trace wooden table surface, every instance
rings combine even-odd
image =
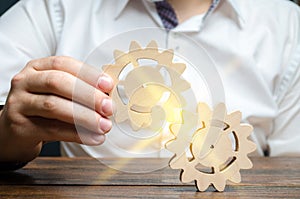
[[[172,170],[169,167],[148,173],[126,173],[111,169],[92,158],[58,158],[38,158],[30,163],[25,167],[15,172],[7,173],[0,173],[0,198],[96,198],[300,198],[300,158],[252,158],[254,164],[254,168],[250,170],[242,170],[242,183],[228,185],[224,192],[216,192],[211,188],[205,192],[197,192],[194,184],[182,184],[179,180],[179,170]],[[155,163],[158,159],[144,159],[143,164],[135,165],[131,165],[138,169]]]

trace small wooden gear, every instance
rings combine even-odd
[[[247,124],[240,124],[241,118],[241,112],[237,111],[227,115],[226,106],[222,103],[217,105],[214,111],[210,110],[208,106],[203,103],[199,103],[198,108],[198,114],[184,113],[184,121],[188,121],[179,125],[175,123],[170,129],[177,137],[166,144],[166,148],[176,155],[171,159],[169,164],[172,169],[182,169],[180,177],[181,181],[185,183],[195,181],[197,187],[199,191],[205,191],[212,184],[217,191],[224,191],[227,179],[238,184],[241,180],[240,169],[250,169],[253,165],[247,155],[256,149],[256,145],[246,138],[252,133],[252,127]],[[188,146],[188,151],[192,154],[192,158],[188,157],[185,146]],[[192,124],[198,126],[194,132]]]

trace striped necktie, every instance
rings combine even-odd
[[[174,28],[178,25],[178,20],[175,12],[171,5],[165,0],[161,1],[159,1],[155,2],[156,9],[160,17],[165,28],[165,29],[170,30]]]

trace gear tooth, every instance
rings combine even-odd
[[[150,114],[152,113],[141,113],[130,110],[130,115],[131,127],[136,131],[140,130],[142,128],[150,127],[150,126],[152,122]]]
[[[115,116],[115,121],[118,123],[122,122],[127,120],[128,117],[127,106],[123,104],[123,103],[119,97],[115,97],[117,96],[116,90],[115,88],[112,92],[112,97],[115,102],[115,103],[117,106],[116,112],[114,118]]]
[[[121,72],[125,67],[126,65],[126,63],[121,63],[125,61],[123,60],[118,59],[120,60],[115,60],[116,63],[111,65],[107,65],[103,66],[103,72],[104,72],[110,76],[113,80],[115,84],[118,84],[119,80],[119,76]],[[125,65],[121,65],[124,64],[125,64]]]
[[[118,82],[118,78],[119,72],[122,70],[116,65],[105,65],[102,67],[102,71],[107,74],[111,76],[110,77],[114,80],[115,83]]]
[[[226,181],[223,179],[219,179],[221,180],[216,180],[213,184],[214,187],[217,191],[222,192],[224,191],[226,185]]]
[[[239,118],[239,121],[243,120],[242,119],[242,115],[241,111],[239,111],[236,113],[238,118]]]
[[[196,177],[192,174],[194,173],[190,173],[184,170],[183,169],[180,176],[180,180],[184,183],[188,183],[194,180],[195,178]]]
[[[240,145],[238,152],[239,153],[248,154],[256,150],[256,144],[253,142],[247,139],[245,139],[242,144],[238,144]],[[239,142],[241,142],[240,140]]]
[[[121,115],[123,114],[116,114],[115,119],[116,122],[119,123],[123,122],[127,120],[126,118]]]
[[[160,54],[165,56],[169,58],[171,58],[167,60],[171,61],[172,61],[172,60],[174,56],[174,50],[172,49],[169,49],[165,50]]]
[[[130,49],[129,47],[130,51],[138,50],[142,48],[139,44],[138,42],[134,41],[132,41],[130,45]]]
[[[179,167],[176,163],[176,161],[172,160],[169,162],[169,167],[172,169],[181,169],[182,168],[181,164]]]
[[[241,176],[240,172],[236,172],[234,175],[229,178],[229,180],[235,183],[240,183],[241,181]]]
[[[197,108],[197,112],[199,116],[200,121],[204,122],[204,125],[205,123],[206,127],[208,127],[212,116],[212,112],[208,105],[205,103],[199,103]]]
[[[175,140],[177,138],[175,138],[170,140],[165,144],[165,148],[171,152],[172,152],[171,149],[172,144]]]
[[[166,49],[168,50],[164,50],[160,55],[161,57],[165,58],[165,60],[169,61],[167,62],[172,62],[174,55],[174,50],[172,49]]]
[[[153,48],[158,49],[158,45],[157,45],[156,41],[152,40],[147,46],[146,48]]]
[[[131,122],[131,128],[135,131],[137,131],[141,129],[141,127],[137,125],[133,122]]]
[[[178,144],[177,146],[178,139],[176,138],[173,140],[172,140],[166,144],[166,146],[167,150],[168,150],[176,154],[181,152],[179,151],[178,153]]]
[[[199,113],[200,113],[204,111],[206,113],[212,112],[211,111],[211,110],[207,104],[202,102],[198,103],[198,108],[197,106],[198,112]]]
[[[225,122],[234,128],[234,127],[238,127],[240,124],[241,118],[242,120],[242,115],[240,111],[237,111],[230,113],[226,118]]]
[[[171,124],[169,127],[170,132],[175,136],[176,136],[179,131],[182,124]]]
[[[247,140],[247,142],[245,144],[245,149],[247,145],[247,151],[246,149],[247,153],[250,153],[256,150],[256,144],[253,142],[249,140]]]
[[[125,53],[124,52],[119,50],[115,50],[114,53],[114,59],[117,60],[121,57],[125,55]]]
[[[253,165],[250,159],[246,156],[242,157],[240,157],[240,159],[238,163],[238,166],[242,169],[249,169],[253,167]]]
[[[227,113],[227,111],[226,107],[224,103],[218,103],[220,104],[216,105],[215,109],[215,113],[216,111],[220,111],[226,113]]]
[[[224,121],[224,118],[225,120],[227,115],[226,114],[227,112],[226,107],[224,103],[218,103],[220,104],[216,105],[215,110],[213,112],[213,116],[212,116],[213,118],[211,119],[215,120]]]
[[[187,66],[183,63],[174,63],[173,62],[172,67],[177,73],[181,74],[185,71],[186,67]]]
[[[118,110],[115,115],[115,121],[118,123],[126,121],[128,116],[126,115],[128,115],[127,111],[126,106],[118,106]]]
[[[185,80],[181,77],[179,76],[178,78],[178,71],[175,71],[171,69],[173,67],[168,67],[166,68],[171,77],[172,85],[172,89],[179,93],[181,93],[183,91],[187,90],[192,87],[191,86],[189,82]]]
[[[249,124],[243,124],[240,126],[247,126],[247,128],[248,128],[246,132],[248,132],[245,134],[249,135],[246,137],[250,136],[253,131],[253,126]]]
[[[237,111],[230,113],[229,116],[236,119],[237,117],[239,120],[239,122],[242,118],[242,113],[240,111]]]
[[[166,51],[170,54],[171,54],[173,59],[174,55],[174,50],[173,49],[169,49],[164,51],[165,53]]]
[[[172,169],[184,169],[183,167],[188,164],[188,161],[184,155],[180,156],[175,155],[170,161],[169,164]],[[183,176],[181,175],[185,172],[182,172],[180,176]]]
[[[239,133],[238,133],[240,138],[248,139],[246,138],[249,137],[251,134],[253,130],[253,127],[251,125],[245,124],[240,124],[239,128],[238,126]]]
[[[170,50],[166,50],[160,53],[157,59],[161,65],[164,65],[168,68],[166,69],[171,68],[174,70],[176,69],[172,68],[173,63],[172,62],[174,55],[173,50],[169,49]]]
[[[182,81],[178,82],[178,84],[173,85],[175,91],[176,89],[179,93],[180,92],[190,89],[188,88],[192,88],[191,87],[190,83],[185,80],[182,79]]]
[[[201,192],[203,192],[207,190],[210,184],[210,182],[204,178],[203,177],[200,181],[200,179],[196,179],[195,182],[197,189]]]

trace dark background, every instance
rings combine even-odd
[[[17,2],[19,0],[0,0],[0,15],[1,15],[9,8]]]
[[[60,142],[53,142],[44,145],[42,151],[40,155],[43,156],[60,156],[59,143]],[[0,16],[13,5],[19,0],[0,0]],[[299,1],[294,1],[297,2]]]
[[[15,4],[18,0],[0,0],[0,15],[1,15],[10,7]],[[300,1],[298,0],[292,0],[295,2],[300,3]]]

